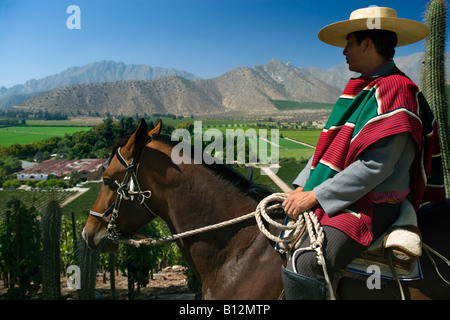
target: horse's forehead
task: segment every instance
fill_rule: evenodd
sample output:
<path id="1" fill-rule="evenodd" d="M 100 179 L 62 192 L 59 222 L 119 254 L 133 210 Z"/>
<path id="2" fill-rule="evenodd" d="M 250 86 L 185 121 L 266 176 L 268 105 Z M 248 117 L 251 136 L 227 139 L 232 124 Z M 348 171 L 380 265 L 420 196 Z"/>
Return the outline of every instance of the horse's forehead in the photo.
<path id="1" fill-rule="evenodd" d="M 109 164 L 104 173 L 104 175 L 111 176 L 125 173 L 125 169 L 120 163 L 118 159 L 114 156 L 111 160 Z"/>
<path id="2" fill-rule="evenodd" d="M 141 157 L 145 156 L 149 156 L 151 157 L 156 155 L 150 151 L 162 152 L 171 157 L 171 153 L 172 147 L 161 141 L 153 140 L 147 144 L 145 148 L 151 152 L 143 152 Z M 108 175 L 108 176 L 120 174 L 124 174 L 126 172 L 125 167 L 121 164 L 116 155 L 114 155 L 105 171 L 104 175 Z M 128 163 L 133 159 L 128 156 L 127 150 L 124 150 L 123 146 L 120 150 L 121 154 Z"/>

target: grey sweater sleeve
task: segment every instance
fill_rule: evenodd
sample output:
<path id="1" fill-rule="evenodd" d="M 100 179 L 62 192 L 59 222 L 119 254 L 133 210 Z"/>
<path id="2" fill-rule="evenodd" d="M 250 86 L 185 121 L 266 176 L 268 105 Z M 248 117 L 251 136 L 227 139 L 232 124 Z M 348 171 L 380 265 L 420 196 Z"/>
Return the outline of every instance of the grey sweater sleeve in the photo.
<path id="1" fill-rule="evenodd" d="M 409 134 L 403 133 L 382 139 L 369 148 L 353 163 L 330 179 L 326 181 L 314 188 L 314 192 L 320 204 L 326 213 L 331 216 L 343 210 L 372 190 L 387 191 L 392 191 L 409 190 L 409 169 L 415 155 L 415 145 Z"/>
<path id="2" fill-rule="evenodd" d="M 297 186 L 303 187 L 307 182 L 309 178 L 310 174 L 311 166 L 313 158 L 314 157 L 311 157 L 304 168 L 300 173 L 293 183 L 294 187 L 299 187 Z"/>

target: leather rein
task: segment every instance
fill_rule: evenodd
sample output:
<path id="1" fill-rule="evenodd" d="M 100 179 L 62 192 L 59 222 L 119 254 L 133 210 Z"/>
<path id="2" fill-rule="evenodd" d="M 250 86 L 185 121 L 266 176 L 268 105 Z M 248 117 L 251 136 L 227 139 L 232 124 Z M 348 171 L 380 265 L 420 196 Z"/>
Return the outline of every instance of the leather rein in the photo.
<path id="1" fill-rule="evenodd" d="M 117 187 L 117 198 L 104 213 L 100 213 L 96 212 L 91 209 L 88 213 L 94 216 L 99 217 L 108 222 L 107 230 L 109 239 L 116 243 L 120 240 L 124 240 L 129 238 L 123 236 L 116 223 L 119 214 L 119 210 L 122 200 L 128 201 L 129 200 L 134 201 L 136 195 L 139 204 L 144 205 L 149 212 L 156 217 L 158 216 L 149 208 L 145 202 L 145 200 L 150 198 L 152 194 L 151 190 L 142 191 L 138 183 L 137 174 L 140 159 L 143 151 L 147 143 L 151 141 L 151 135 L 147 140 L 142 148 L 138 150 L 137 154 L 130 163 L 127 163 L 120 151 L 120 147 L 116 150 L 115 154 L 120 163 L 125 167 L 126 173 L 122 182 L 120 184 L 116 179 L 115 181 L 104 179 L 103 180 L 106 185 L 115 184 Z"/>

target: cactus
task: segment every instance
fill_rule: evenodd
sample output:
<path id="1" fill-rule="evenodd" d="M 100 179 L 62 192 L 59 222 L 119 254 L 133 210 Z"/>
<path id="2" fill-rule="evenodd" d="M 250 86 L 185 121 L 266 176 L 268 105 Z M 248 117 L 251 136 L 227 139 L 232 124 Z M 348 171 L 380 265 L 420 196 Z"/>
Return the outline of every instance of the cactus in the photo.
<path id="1" fill-rule="evenodd" d="M 43 245 L 42 252 L 42 280 L 43 298 L 49 300 L 57 300 L 61 298 L 60 279 L 60 248 L 59 244 L 61 231 L 61 222 L 62 210 L 58 202 L 52 199 L 48 204 L 42 215 L 40 224 L 42 235 L 42 241 Z"/>
<path id="2" fill-rule="evenodd" d="M 79 293 L 79 300 L 91 300 L 95 299 L 95 286 L 96 274 L 99 261 L 99 254 L 91 250 L 83 239 L 82 237 L 78 237 L 77 254 L 78 265 L 81 270 L 81 289 Z"/>
<path id="3" fill-rule="evenodd" d="M 431 28 L 431 33 L 426 42 L 425 62 L 422 71 L 421 82 L 422 90 L 433 112 L 438 123 L 438 130 L 440 141 L 442 156 L 446 197 L 449 197 L 450 191 L 450 136 L 448 118 L 448 105 L 446 96 L 445 77 L 445 51 L 446 29 L 446 0 L 431 0 L 428 4 L 426 15 L 426 24 Z"/>

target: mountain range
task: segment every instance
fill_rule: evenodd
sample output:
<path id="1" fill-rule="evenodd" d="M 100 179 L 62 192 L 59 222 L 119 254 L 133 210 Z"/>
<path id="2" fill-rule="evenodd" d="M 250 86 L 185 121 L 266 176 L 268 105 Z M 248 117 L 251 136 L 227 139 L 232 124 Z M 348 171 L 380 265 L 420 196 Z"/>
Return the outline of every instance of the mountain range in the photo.
<path id="1" fill-rule="evenodd" d="M 19 109 L 57 111 L 72 115 L 125 115 L 167 113 L 179 115 L 208 115 L 231 112 L 243 112 L 252 113 L 277 111 L 273 100 L 284 100 L 304 102 L 333 103 L 341 93 L 349 78 L 356 75 L 349 71 L 347 64 L 338 65 L 328 70 L 313 67 L 302 68 L 276 60 L 272 60 L 262 65 L 250 67 L 237 67 L 213 79 L 203 79 L 193 74 L 180 70 L 107 61 L 96 62 L 80 67 L 74 67 L 57 74 L 38 80 L 31 80 L 22 85 L 17 85 L 8 89 L 4 87 L 0 88 L 0 108 L 14 107 Z M 420 71 L 424 53 L 417 53 L 412 55 L 395 59 L 397 66 L 419 84 Z"/>
<path id="2" fill-rule="evenodd" d="M 41 93 L 65 86 L 69 86 L 86 83 L 109 82 L 132 80 L 154 80 L 166 76 L 175 75 L 183 77 L 187 79 L 193 79 L 200 78 L 195 75 L 184 71 L 171 68 L 153 67 L 148 65 L 126 64 L 122 62 L 101 61 L 91 63 L 83 66 L 70 68 L 58 74 L 52 75 L 38 80 L 34 79 L 30 80 L 23 84 L 16 85 L 10 88 L 0 87 L 0 99 L 12 95 L 23 95 Z"/>

